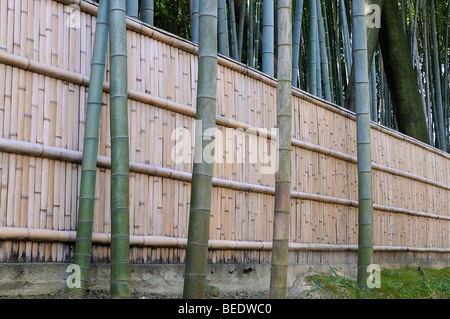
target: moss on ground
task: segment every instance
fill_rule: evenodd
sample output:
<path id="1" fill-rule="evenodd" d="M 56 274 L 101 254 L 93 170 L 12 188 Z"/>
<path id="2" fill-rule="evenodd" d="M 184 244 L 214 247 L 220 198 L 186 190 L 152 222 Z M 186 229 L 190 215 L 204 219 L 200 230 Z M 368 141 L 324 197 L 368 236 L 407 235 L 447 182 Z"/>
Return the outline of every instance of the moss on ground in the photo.
<path id="1" fill-rule="evenodd" d="M 425 268 L 385 269 L 381 271 L 381 281 L 380 288 L 364 289 L 365 290 L 358 289 L 356 281 L 337 274 L 335 270 L 330 267 L 331 271 L 331 275 L 314 275 L 308 278 L 309 281 L 313 288 L 307 293 L 307 297 L 341 299 L 351 299 L 359 297 L 373 299 L 450 299 L 450 268 L 439 269 Z"/>

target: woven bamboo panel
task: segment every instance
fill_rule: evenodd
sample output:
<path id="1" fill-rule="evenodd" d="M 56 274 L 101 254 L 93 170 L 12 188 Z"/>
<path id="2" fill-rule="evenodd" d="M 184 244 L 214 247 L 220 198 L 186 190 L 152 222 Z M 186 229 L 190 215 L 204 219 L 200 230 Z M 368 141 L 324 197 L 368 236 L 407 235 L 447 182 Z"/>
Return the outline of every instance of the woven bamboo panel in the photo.
<path id="1" fill-rule="evenodd" d="M 39 229 L 70 234 L 76 230 L 81 163 L 91 58 L 96 24 L 96 5 L 82 0 L 79 29 L 67 26 L 69 0 L 8 0 L 0 3 L 0 39 L 0 89 L 0 229 Z M 128 65 L 130 161 L 130 232 L 136 239 L 151 236 L 186 239 L 189 212 L 190 190 L 189 174 L 192 170 L 197 82 L 197 60 L 194 46 L 187 42 L 128 20 Z M 290 236 L 291 243 L 319 245 L 309 249 L 292 249 L 289 260 L 293 263 L 355 263 L 358 228 L 356 142 L 355 116 L 340 108 L 315 99 L 302 91 L 294 90 L 292 101 L 292 190 Z M 262 168 L 268 164 L 259 157 L 255 163 L 249 160 L 258 141 L 268 149 L 270 142 L 246 131 L 250 127 L 269 131 L 276 127 L 276 83 L 260 73 L 220 57 L 217 73 L 217 124 L 210 239 L 225 243 L 271 243 L 274 201 L 274 176 L 263 172 Z M 374 243 L 376 247 L 392 247 L 376 249 L 375 261 L 447 260 L 450 254 L 450 210 L 449 206 L 450 156 L 375 124 L 371 130 L 374 192 Z M 0 241 L 0 262 L 69 261 L 73 258 L 74 240 L 50 240 L 29 236 L 24 239 L 6 237 Z M 93 232 L 100 234 L 110 234 L 110 169 L 101 163 L 97 170 Z M 130 259 L 137 263 L 183 263 L 185 256 L 184 247 L 135 244 L 131 246 Z M 242 248 L 210 249 L 209 260 L 216 263 L 270 263 L 270 249 Z M 106 159 L 110 156 L 109 95 L 106 84 L 103 96 L 98 154 Z M 174 146 L 182 140 L 175 135 L 176 129 L 190 133 L 182 150 L 189 161 L 176 162 L 173 157 Z M 94 242 L 92 260 L 98 262 L 109 261 L 109 246 Z M 5 148 L 8 141 L 27 142 L 28 150 L 19 146 L 12 150 Z M 57 156 L 33 151 L 40 146 L 56 151 Z M 109 83 L 109 58 L 107 58 L 105 76 Z M 320 245 L 329 245 L 330 249 L 323 250 Z M 64 151 L 76 151 L 64 157 Z M 138 168 L 145 165 L 146 173 Z"/>

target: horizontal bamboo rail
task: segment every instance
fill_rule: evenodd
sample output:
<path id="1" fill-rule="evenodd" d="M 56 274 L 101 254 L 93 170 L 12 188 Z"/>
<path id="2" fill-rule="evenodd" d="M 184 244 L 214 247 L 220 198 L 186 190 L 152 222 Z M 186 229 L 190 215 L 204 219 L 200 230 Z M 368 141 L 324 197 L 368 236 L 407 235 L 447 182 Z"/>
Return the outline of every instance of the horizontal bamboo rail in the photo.
<path id="1" fill-rule="evenodd" d="M 0 138 L 0 151 L 4 152 L 70 162 L 80 164 L 82 159 L 82 152 L 65 149 L 39 144 Z M 130 172 L 139 173 L 178 180 L 187 182 L 191 182 L 192 177 L 191 173 L 145 164 L 134 162 L 130 162 Z M 213 186 L 227 188 L 242 191 L 274 195 L 276 190 L 272 187 L 227 180 L 213 177 Z M 308 200 L 353 207 L 358 207 L 358 202 L 353 200 L 309 193 L 291 191 L 291 198 Z M 450 216 L 441 215 L 422 212 L 382 205 L 374 203 L 373 207 L 376 210 L 405 214 L 414 216 L 445 220 L 450 220 Z M 97 158 L 98 167 L 110 169 L 111 165 L 111 161 L 109 157 L 99 156 Z"/>
<path id="2" fill-rule="evenodd" d="M 34 72 L 78 85 L 88 87 L 90 78 L 74 72 L 68 71 L 5 52 L 0 51 L 0 63 L 20 68 L 24 70 Z M 149 104 L 178 113 L 186 115 L 191 117 L 195 117 L 195 108 L 184 105 L 153 96 L 142 92 L 128 89 L 128 98 L 135 101 Z M 316 145 L 296 139 L 292 139 L 292 145 L 303 149 L 312 151 L 339 159 L 351 163 L 356 164 L 358 159 L 354 156 L 350 155 L 334 150 L 322 146 Z M 216 117 L 216 123 L 225 127 L 242 129 L 251 134 L 263 135 L 269 139 L 273 138 L 272 133 L 268 130 L 260 128 L 238 121 L 218 115 Z M 438 187 L 443 189 L 450 190 L 450 185 L 446 185 L 433 180 L 372 162 L 373 169 L 414 180 Z M 386 132 L 401 136 L 410 142 L 415 140 L 397 133 L 392 132 L 385 128 L 373 123 L 376 128 Z M 109 94 L 109 83 L 105 82 L 103 87 L 105 92 Z M 311 97 L 297 91 L 297 96 L 307 99 Z M 347 111 L 342 110 L 336 105 L 339 114 L 347 114 Z M 449 154 L 436 150 L 442 155 L 450 158 Z M 330 107 L 328 103 L 322 102 L 324 106 Z M 336 111 L 333 106 L 332 110 Z M 433 152 L 436 149 L 432 148 Z"/>
<path id="3" fill-rule="evenodd" d="M 23 241 L 50 242 L 74 243 L 76 239 L 76 231 L 62 231 L 24 228 L 6 227 L 0 227 L 0 240 Z M 176 248 L 185 249 L 187 244 L 187 238 L 178 238 L 163 236 L 144 236 L 130 235 L 130 246 L 145 247 L 170 248 Z M 223 240 L 209 240 L 209 248 L 213 250 L 249 250 L 272 251 L 272 242 L 243 241 Z M 289 243 L 289 251 L 357 251 L 358 245 L 321 244 L 306 243 Z M 374 246 L 374 251 L 413 252 L 427 252 L 450 253 L 450 248 L 424 247 L 390 246 Z M 110 235 L 103 233 L 93 233 L 92 239 L 94 245 L 109 245 L 111 241 Z"/>

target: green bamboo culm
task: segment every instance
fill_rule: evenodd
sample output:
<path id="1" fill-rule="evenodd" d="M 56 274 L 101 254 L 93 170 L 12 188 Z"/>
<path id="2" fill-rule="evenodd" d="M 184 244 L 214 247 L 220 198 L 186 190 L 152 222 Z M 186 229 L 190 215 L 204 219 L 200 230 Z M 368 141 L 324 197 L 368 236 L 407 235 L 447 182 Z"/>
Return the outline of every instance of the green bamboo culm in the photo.
<path id="1" fill-rule="evenodd" d="M 261 68 L 262 72 L 274 78 L 274 0 L 263 0 L 263 5 L 262 28 L 262 43 L 261 64 Z"/>
<path id="2" fill-rule="evenodd" d="M 254 35 L 253 26 L 253 21 L 254 11 L 253 0 L 249 0 L 248 15 L 248 29 L 247 42 L 248 40 L 247 47 L 247 65 L 251 67 L 253 67 L 253 52 L 254 42 L 253 33 Z"/>
<path id="3" fill-rule="evenodd" d="M 279 61 L 277 71 L 277 116 L 278 138 L 278 169 L 275 175 L 275 201 L 273 233 L 273 242 L 271 266 L 270 289 L 270 298 L 274 298 L 281 299 L 286 298 L 287 286 L 288 255 L 289 233 L 290 207 L 291 169 L 291 141 L 292 95 L 291 91 L 292 87 L 292 0 L 277 0 L 277 13 L 278 55 Z"/>
<path id="4" fill-rule="evenodd" d="M 129 150 L 127 96 L 127 45 L 125 0 L 109 0 L 110 42 L 110 112 L 111 158 L 111 258 L 110 291 L 111 297 L 130 297 L 129 234 Z"/>
<path id="5" fill-rule="evenodd" d="M 227 56 L 229 56 L 229 51 L 227 47 L 227 40 L 228 34 L 226 30 L 227 30 L 226 19 L 227 12 L 226 5 L 226 1 L 224 0 L 218 0 L 218 43 L 219 47 L 218 49 L 220 54 Z"/>
<path id="6" fill-rule="evenodd" d="M 94 210 L 95 190 L 97 166 L 97 154 L 99 135 L 99 129 L 102 100 L 103 87 L 109 25 L 108 24 L 108 0 L 100 0 L 98 11 L 90 76 L 89 89 L 86 114 L 86 121 L 84 137 L 82 167 L 77 228 L 76 243 L 74 257 L 74 263 L 80 267 L 80 287 L 67 288 L 68 291 L 80 294 L 85 294 L 88 285 L 92 242 L 92 231 Z"/>
<path id="7" fill-rule="evenodd" d="M 368 65 L 371 65 L 375 53 L 379 46 L 378 42 L 379 36 L 379 26 L 380 20 L 379 16 L 382 12 L 384 5 L 385 0 L 366 0 L 366 7 L 369 9 L 375 7 L 377 11 L 373 13 L 370 13 L 367 28 L 367 45 Z M 355 99 L 355 93 L 354 91 L 355 87 L 354 83 L 355 79 L 355 66 L 351 65 L 350 75 L 346 89 L 345 96 L 345 102 L 344 106 L 351 111 L 356 112 Z"/>
<path id="8" fill-rule="evenodd" d="M 348 83 L 348 79 L 350 75 L 352 62 L 352 51 L 350 41 L 350 36 L 347 19 L 345 3 L 344 0 L 340 0 L 340 17 L 342 25 L 343 40 L 344 50 L 346 73 L 347 85 Z"/>
<path id="9" fill-rule="evenodd" d="M 450 67 L 449 54 L 449 45 L 450 23 L 450 0 L 447 5 L 447 18 L 445 38 L 445 48 L 448 48 L 445 51 L 444 62 L 445 60 L 444 69 L 444 85 L 443 96 L 444 100 L 443 105 L 445 109 L 444 119 L 445 121 L 445 129 L 447 144 L 447 149 L 446 151 L 450 153 L 449 126 L 449 121 L 450 113 L 449 115 L 450 107 L 450 94 L 449 89 L 450 83 L 450 73 L 448 72 Z"/>
<path id="10" fill-rule="evenodd" d="M 247 0 L 242 0 L 241 3 L 241 8 L 239 20 L 238 42 L 238 59 L 241 63 L 242 61 L 243 40 L 244 38 L 244 28 L 245 20 L 246 6 Z M 197 1 L 199 0 L 194 0 Z"/>
<path id="11" fill-rule="evenodd" d="M 199 0 L 192 0 L 191 7 L 191 32 L 192 42 L 197 44 L 198 42 L 198 25 L 199 5 Z"/>
<path id="12" fill-rule="evenodd" d="M 321 68 L 323 84 L 323 95 L 326 100 L 332 102 L 331 91 L 330 79 L 329 70 L 328 57 L 326 43 L 326 37 L 324 21 L 322 13 L 321 5 L 320 0 L 317 0 L 316 6 L 317 10 L 318 19 L 319 43 L 320 54 Z"/>
<path id="13" fill-rule="evenodd" d="M 319 63 L 318 58 L 316 52 L 318 32 L 317 25 L 317 14 L 316 1 L 310 0 L 309 3 L 309 27 L 308 50 L 308 65 L 307 70 L 308 74 L 307 85 L 307 91 L 313 95 L 317 95 L 317 79 L 316 64 Z"/>
<path id="14" fill-rule="evenodd" d="M 437 129 L 436 127 L 437 134 L 437 138 L 439 142 L 439 148 L 445 151 L 447 150 L 446 143 L 446 135 L 444 129 L 444 111 L 442 94 L 441 85 L 441 64 L 439 59 L 436 22 L 436 18 L 435 1 L 431 0 L 430 4 L 431 10 L 431 22 L 432 30 L 431 32 L 433 44 L 433 60 L 434 74 L 436 101 L 436 109 Z"/>
<path id="15" fill-rule="evenodd" d="M 217 68 L 217 23 L 218 5 L 217 0 L 200 0 L 199 28 L 198 63 L 198 82 L 195 139 L 194 160 L 191 189 L 190 207 L 184 281 L 183 297 L 189 299 L 201 299 L 205 297 L 207 262 L 212 190 L 213 161 L 209 158 L 203 156 L 205 149 L 210 143 L 214 143 L 214 134 L 216 114 Z"/>
<path id="16" fill-rule="evenodd" d="M 141 0 L 140 11 L 140 20 L 147 24 L 152 25 L 154 24 L 154 0 Z"/>
<path id="17" fill-rule="evenodd" d="M 230 0 L 229 2 L 229 6 L 231 27 L 232 40 L 232 44 L 231 48 L 232 48 L 231 52 L 232 54 L 231 55 L 234 60 L 238 61 L 238 49 L 237 30 L 236 21 L 234 0 Z"/>
<path id="18" fill-rule="evenodd" d="M 259 67 L 259 52 L 260 32 L 260 27 L 261 7 L 261 2 L 262 1 L 258 0 L 256 2 L 256 10 L 255 31 L 254 51 L 253 64 L 252 68 L 258 69 Z"/>
<path id="19" fill-rule="evenodd" d="M 302 28 L 303 7 L 304 1 L 302 0 L 297 0 L 295 10 L 293 30 L 293 59 L 292 66 L 293 64 L 292 75 L 292 86 L 299 87 L 298 82 L 299 63 L 300 53 L 301 27 Z"/>
<path id="20" fill-rule="evenodd" d="M 369 77 L 367 46 L 367 34 L 365 14 L 365 0 L 353 0 L 353 29 L 354 33 L 353 48 L 353 54 L 355 66 L 355 89 L 356 111 L 357 139 L 358 185 L 358 196 L 359 200 L 358 211 L 358 250 L 357 273 L 357 283 L 360 288 L 366 287 L 368 275 L 368 266 L 372 264 L 373 248 L 373 205 L 371 151 L 370 118 Z"/>
<path id="21" fill-rule="evenodd" d="M 136 18 L 138 17 L 139 9 L 138 11 L 139 5 L 139 0 L 126 0 L 126 15 Z"/>

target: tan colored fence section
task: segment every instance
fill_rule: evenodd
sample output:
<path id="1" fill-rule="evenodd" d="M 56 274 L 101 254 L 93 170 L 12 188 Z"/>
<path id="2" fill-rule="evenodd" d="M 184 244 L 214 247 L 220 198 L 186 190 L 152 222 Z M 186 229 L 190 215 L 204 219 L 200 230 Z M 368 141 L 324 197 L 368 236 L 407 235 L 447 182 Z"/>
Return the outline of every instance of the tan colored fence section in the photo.
<path id="1" fill-rule="evenodd" d="M 0 2 L 0 76 L 0 132 L 0 262 L 69 261 L 73 258 L 86 105 L 97 8 L 92 2 L 69 0 L 11 0 Z M 136 20 L 128 19 L 130 178 L 131 260 L 136 263 L 178 263 L 184 261 L 188 221 L 195 121 L 196 73 L 197 68 L 196 47 L 188 42 L 147 26 Z M 274 130 L 276 123 L 276 81 L 253 70 L 220 56 L 218 70 L 216 153 L 210 235 L 210 262 L 270 262 L 274 197 L 273 153 Z M 292 185 L 290 244 L 292 263 L 332 263 L 355 262 L 357 246 L 357 198 L 356 131 L 354 114 L 297 90 L 293 90 Z M 450 156 L 377 124 L 372 124 L 372 147 L 374 194 L 374 229 L 375 261 L 448 261 L 450 254 L 450 185 Z M 110 204 L 109 67 L 108 60 L 101 119 L 95 207 L 93 261 L 109 261 Z M 80 5 L 79 28 L 72 28 L 66 23 L 72 14 L 68 7 L 73 4 Z M 178 162 L 173 155 L 186 155 L 187 160 Z M 180 138 L 177 132 L 191 133 Z"/>

